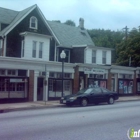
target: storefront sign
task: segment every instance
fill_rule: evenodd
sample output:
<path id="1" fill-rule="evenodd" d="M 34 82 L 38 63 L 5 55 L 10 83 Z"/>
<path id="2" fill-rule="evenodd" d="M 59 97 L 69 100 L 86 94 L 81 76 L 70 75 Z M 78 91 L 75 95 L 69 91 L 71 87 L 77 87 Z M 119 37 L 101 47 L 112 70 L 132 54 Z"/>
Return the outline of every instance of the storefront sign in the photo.
<path id="1" fill-rule="evenodd" d="M 13 81 L 14 83 L 19 82 L 23 82 L 23 80 L 21 79 L 10 79 L 11 84 Z"/>
<path id="2" fill-rule="evenodd" d="M 105 70 L 104 69 L 94 68 L 90 69 L 88 68 L 84 68 L 84 73 L 87 74 L 104 74 L 105 72 Z"/>

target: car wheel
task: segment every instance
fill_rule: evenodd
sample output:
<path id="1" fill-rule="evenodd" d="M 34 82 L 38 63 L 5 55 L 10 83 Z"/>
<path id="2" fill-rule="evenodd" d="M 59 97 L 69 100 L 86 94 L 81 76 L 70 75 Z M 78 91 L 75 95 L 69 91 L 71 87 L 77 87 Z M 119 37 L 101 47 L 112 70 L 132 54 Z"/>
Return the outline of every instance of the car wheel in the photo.
<path id="1" fill-rule="evenodd" d="M 86 98 L 83 98 L 81 101 L 81 106 L 83 106 L 83 107 L 88 105 L 88 102 Z"/>
<path id="2" fill-rule="evenodd" d="M 114 104 L 114 98 L 113 97 L 109 97 L 108 102 L 108 104 Z"/>

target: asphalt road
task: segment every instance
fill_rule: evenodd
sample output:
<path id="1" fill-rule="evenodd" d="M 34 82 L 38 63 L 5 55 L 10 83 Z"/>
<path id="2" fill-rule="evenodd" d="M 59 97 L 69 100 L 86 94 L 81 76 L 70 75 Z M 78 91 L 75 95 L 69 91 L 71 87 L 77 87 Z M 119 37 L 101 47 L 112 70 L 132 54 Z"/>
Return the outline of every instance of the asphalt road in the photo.
<path id="1" fill-rule="evenodd" d="M 140 129 L 140 101 L 135 101 L 133 102 L 117 102 L 113 105 L 106 105 L 108 104 L 94 106 L 82 107 L 64 107 L 58 108 L 42 109 L 34 110 L 18 111 L 0 114 L 0 140 L 128 140 L 127 134 L 128 128 L 133 128 L 136 130 Z"/>

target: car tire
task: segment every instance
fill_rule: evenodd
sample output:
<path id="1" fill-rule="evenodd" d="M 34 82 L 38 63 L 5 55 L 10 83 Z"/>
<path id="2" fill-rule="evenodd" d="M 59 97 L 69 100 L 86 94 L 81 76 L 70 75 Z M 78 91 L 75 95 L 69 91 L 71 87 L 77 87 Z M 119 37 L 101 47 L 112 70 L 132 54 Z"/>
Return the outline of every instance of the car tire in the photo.
<path id="1" fill-rule="evenodd" d="M 88 100 L 86 98 L 82 98 L 81 101 L 81 106 L 85 107 L 86 106 L 88 105 Z"/>
<path id="2" fill-rule="evenodd" d="M 109 97 L 108 102 L 108 104 L 114 104 L 114 98 L 113 97 Z"/>

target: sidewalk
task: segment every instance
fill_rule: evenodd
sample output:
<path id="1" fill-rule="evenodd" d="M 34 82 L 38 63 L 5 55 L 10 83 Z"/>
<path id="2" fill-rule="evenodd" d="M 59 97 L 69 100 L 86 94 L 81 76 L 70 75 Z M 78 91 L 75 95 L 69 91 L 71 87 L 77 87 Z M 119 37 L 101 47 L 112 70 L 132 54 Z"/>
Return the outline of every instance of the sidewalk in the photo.
<path id="1" fill-rule="evenodd" d="M 12 103 L 4 104 L 0 104 L 0 113 L 8 112 L 11 111 L 22 110 L 33 109 L 46 108 L 61 107 L 66 105 L 64 105 L 59 103 L 59 100 L 55 101 L 47 101 L 46 103 L 43 101 L 30 102 L 18 103 Z M 139 100 L 140 102 L 140 96 L 129 96 L 127 97 L 119 97 L 119 98 L 116 102 L 132 101 L 136 101 Z"/>

